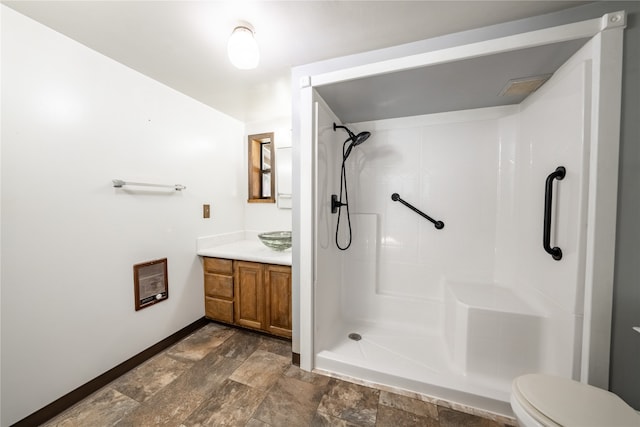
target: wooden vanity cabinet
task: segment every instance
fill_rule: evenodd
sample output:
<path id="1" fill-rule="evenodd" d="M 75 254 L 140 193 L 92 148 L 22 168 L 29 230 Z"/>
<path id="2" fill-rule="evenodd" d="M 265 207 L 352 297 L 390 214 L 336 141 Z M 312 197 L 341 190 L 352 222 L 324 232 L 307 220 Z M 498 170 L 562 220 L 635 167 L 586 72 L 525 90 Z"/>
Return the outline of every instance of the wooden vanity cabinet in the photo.
<path id="1" fill-rule="evenodd" d="M 292 334 L 291 277 L 291 267 L 287 266 L 204 257 L 205 279 L 205 315 L 209 318 L 269 333 L 275 335 L 290 338 Z"/>

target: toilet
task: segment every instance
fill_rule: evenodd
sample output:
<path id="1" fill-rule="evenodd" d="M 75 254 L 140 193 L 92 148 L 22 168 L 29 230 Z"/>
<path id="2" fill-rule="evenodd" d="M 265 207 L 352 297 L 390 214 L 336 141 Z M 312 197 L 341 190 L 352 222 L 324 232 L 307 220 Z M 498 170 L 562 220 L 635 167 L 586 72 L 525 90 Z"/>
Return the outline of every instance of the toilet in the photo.
<path id="1" fill-rule="evenodd" d="M 572 380 L 543 374 L 528 374 L 516 378 L 513 382 L 510 403 L 519 425 L 525 427 L 640 427 L 640 415 L 620 398 L 611 392 Z"/>

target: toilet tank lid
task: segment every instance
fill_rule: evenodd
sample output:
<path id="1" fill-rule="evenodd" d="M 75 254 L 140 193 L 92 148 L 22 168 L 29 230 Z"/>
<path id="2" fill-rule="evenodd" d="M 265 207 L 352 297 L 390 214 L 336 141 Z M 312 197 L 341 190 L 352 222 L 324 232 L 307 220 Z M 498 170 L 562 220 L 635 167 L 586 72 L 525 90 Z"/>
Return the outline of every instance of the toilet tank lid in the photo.
<path id="1" fill-rule="evenodd" d="M 515 378 L 513 386 L 528 403 L 541 413 L 558 424 L 564 426 L 599 427 L 605 426 L 616 427 L 640 426 L 640 415 L 620 398 L 611 392 L 589 385 L 565 378 L 541 374 L 529 374 Z"/>

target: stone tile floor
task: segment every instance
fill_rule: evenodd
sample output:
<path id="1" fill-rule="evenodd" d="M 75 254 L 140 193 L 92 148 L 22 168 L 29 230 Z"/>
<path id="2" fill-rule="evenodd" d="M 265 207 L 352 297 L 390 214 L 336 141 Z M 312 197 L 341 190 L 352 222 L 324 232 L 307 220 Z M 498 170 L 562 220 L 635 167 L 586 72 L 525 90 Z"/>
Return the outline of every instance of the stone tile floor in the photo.
<path id="1" fill-rule="evenodd" d="M 291 364 L 291 343 L 286 341 L 213 323 L 209 323 L 181 341 L 101 389 L 50 421 L 44 426 L 119 426 L 174 426 L 178 427 L 207 426 L 287 426 L 350 426 L 503 427 L 502 423 L 393 393 L 304 371 Z"/>

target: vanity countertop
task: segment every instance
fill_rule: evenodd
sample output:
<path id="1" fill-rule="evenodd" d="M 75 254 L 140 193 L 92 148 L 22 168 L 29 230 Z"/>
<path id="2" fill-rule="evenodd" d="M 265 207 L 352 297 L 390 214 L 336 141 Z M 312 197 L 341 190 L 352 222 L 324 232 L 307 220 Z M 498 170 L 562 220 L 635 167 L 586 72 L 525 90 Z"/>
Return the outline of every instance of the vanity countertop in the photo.
<path id="1" fill-rule="evenodd" d="M 290 248 L 284 251 L 276 251 L 267 247 L 258 240 L 257 235 L 253 238 L 244 238 L 229 242 L 212 242 L 206 239 L 198 239 L 197 254 L 201 256 L 231 259 L 271 264 L 286 265 L 290 266 L 292 262 L 292 254 Z"/>

